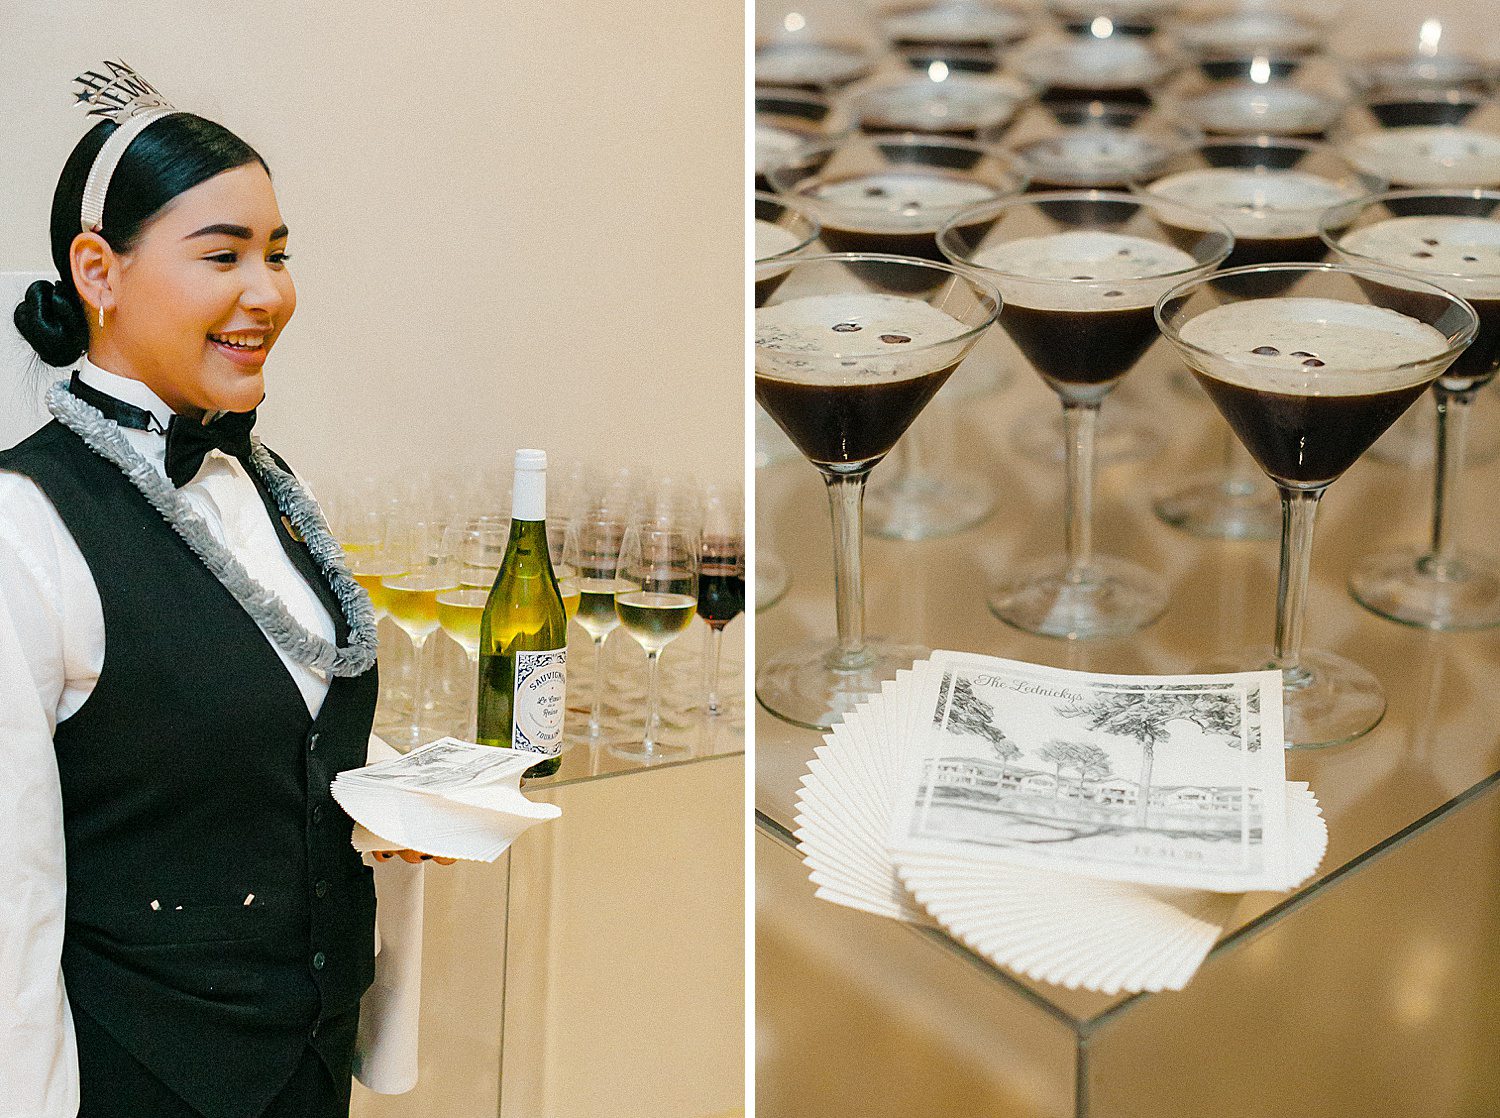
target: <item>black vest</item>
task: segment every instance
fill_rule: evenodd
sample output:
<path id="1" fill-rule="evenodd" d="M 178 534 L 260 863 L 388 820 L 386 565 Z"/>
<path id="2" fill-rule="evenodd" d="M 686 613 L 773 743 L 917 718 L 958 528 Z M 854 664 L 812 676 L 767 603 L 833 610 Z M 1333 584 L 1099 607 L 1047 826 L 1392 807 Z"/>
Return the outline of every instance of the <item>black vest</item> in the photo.
<path id="1" fill-rule="evenodd" d="M 336 1075 L 348 1074 L 349 1046 L 331 1042 L 319 1023 L 354 1009 L 373 976 L 373 874 L 350 846 L 351 823 L 328 792 L 335 773 L 364 764 L 376 697 L 376 671 L 334 680 L 316 721 L 268 638 L 115 466 L 91 453 L 74 433 L 54 422 L 0 457 L 0 468 L 32 478 L 54 505 L 85 558 L 100 593 L 107 637 L 103 668 L 95 689 L 79 712 L 58 725 L 54 739 L 62 786 L 67 864 L 67 921 L 62 967 L 71 1002 L 97 1020 L 124 1048 L 207 1118 L 250 1118 L 263 1112 L 311 1043 Z M 261 490 L 285 548 L 336 620 L 340 644 L 348 635 L 339 607 L 303 544 L 292 541 L 262 486 Z"/>

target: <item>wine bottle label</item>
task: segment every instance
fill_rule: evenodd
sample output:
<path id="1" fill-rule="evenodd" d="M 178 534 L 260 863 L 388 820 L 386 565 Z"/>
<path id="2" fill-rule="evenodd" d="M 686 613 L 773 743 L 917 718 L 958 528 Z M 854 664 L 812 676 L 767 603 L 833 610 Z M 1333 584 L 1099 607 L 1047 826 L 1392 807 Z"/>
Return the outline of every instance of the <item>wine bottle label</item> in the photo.
<path id="1" fill-rule="evenodd" d="M 566 648 L 544 651 L 516 651 L 515 658 L 512 747 L 550 755 L 561 753 L 565 710 L 566 670 Z"/>

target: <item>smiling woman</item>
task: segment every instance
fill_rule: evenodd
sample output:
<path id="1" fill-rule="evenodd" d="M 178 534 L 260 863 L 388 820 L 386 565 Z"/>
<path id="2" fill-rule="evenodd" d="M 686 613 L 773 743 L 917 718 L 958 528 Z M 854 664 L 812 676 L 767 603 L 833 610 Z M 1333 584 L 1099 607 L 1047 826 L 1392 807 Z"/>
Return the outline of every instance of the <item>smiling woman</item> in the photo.
<path id="1" fill-rule="evenodd" d="M 9 769 L 26 788 L 27 811 L 0 818 L 0 839 L 24 882 L 1 905 L 0 1097 L 24 1114 L 174 1118 L 330 1118 L 347 1114 L 356 1039 L 378 1046 L 384 1017 L 361 998 L 375 977 L 376 891 L 406 914 L 399 933 L 383 928 L 382 991 L 410 982 L 420 941 L 420 877 L 402 861 L 366 866 L 351 845 L 352 822 L 330 798 L 330 780 L 384 747 L 370 736 L 376 693 L 374 615 L 312 500 L 283 461 L 251 437 L 268 355 L 297 306 L 286 250 L 288 234 L 265 162 L 249 145 L 216 123 L 170 108 L 122 62 L 83 75 L 80 102 L 114 106 L 72 151 L 54 193 L 49 231 L 58 280 L 33 282 L 13 317 L 41 360 L 75 372 L 47 395 L 54 421 L 0 456 L 0 730 Z M 406 1090 L 416 1077 L 409 1032 L 360 1072 L 377 1090 Z"/>

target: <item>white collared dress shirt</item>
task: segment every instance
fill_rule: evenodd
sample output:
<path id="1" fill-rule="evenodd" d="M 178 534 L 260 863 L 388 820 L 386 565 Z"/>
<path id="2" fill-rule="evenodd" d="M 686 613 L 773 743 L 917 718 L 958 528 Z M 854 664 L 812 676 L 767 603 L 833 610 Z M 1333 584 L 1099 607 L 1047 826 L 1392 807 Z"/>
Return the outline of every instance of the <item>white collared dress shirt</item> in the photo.
<path id="1" fill-rule="evenodd" d="M 53 745 L 53 730 L 80 709 L 93 690 L 105 660 L 105 627 L 98 590 L 85 560 L 49 499 L 31 479 L 0 470 L 0 852 L 0 1083 L 0 1118 L 73 1118 L 79 1105 L 76 1051 L 60 960 L 65 920 L 66 875 L 61 792 Z M 372 1090 L 399 1094 L 415 1085 L 417 1002 L 419 996 L 422 892 L 420 867 L 396 860 L 375 864 L 378 902 L 376 980 L 362 1003 L 356 1074 Z M 193 479 L 180 490 L 218 541 L 237 557 L 252 578 L 277 595 L 307 631 L 334 640 L 334 621 L 285 554 L 253 482 L 240 461 L 213 449 Z M 78 376 L 88 386 L 152 413 L 164 430 L 173 413 L 144 383 L 102 370 L 84 358 Z M 330 686 L 326 675 L 295 662 L 272 643 L 315 718 Z M 165 477 L 165 436 L 122 428 L 128 442 Z M 370 760 L 394 755 L 389 746 L 372 736 Z"/>

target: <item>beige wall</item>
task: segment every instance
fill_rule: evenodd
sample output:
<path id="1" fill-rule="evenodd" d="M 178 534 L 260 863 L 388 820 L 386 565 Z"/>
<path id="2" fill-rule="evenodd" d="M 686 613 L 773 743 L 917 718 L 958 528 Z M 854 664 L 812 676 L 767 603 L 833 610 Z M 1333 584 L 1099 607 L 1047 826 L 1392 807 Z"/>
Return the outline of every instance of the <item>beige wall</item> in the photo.
<path id="1" fill-rule="evenodd" d="M 304 3 L 290 0 L 245 0 L 233 5 L 135 0 L 0 0 L 0 96 L 6 106 L 4 160 L 0 162 L 0 272 L 50 270 L 46 228 L 51 193 L 65 156 L 87 127 L 83 113 L 71 107 L 70 78 L 105 57 L 124 57 L 179 105 L 223 122 L 259 148 L 273 169 L 290 239 L 301 305 L 269 366 L 263 433 L 312 479 L 326 484 L 359 457 L 390 470 L 407 462 L 465 466 L 507 457 L 515 445 L 542 445 L 561 455 L 729 480 L 742 477 L 743 373 L 743 15 L 739 4 L 654 0 L 630 5 L 576 0 Z M 0 437 L 17 435 L 11 384 L 0 383 Z"/>

